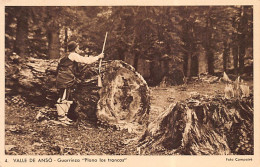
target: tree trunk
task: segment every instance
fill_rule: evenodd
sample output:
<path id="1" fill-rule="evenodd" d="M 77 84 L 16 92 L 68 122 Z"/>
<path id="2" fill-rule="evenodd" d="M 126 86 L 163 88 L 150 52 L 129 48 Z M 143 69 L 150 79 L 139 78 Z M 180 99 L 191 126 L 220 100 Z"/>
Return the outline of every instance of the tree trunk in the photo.
<path id="1" fill-rule="evenodd" d="M 253 143 L 254 139 L 253 132 L 253 96 L 240 100 L 235 99 L 229 100 L 227 99 L 223 100 L 222 97 L 199 97 L 188 99 L 184 102 L 180 102 L 170 105 L 168 109 L 163 112 L 158 118 L 149 124 L 146 132 L 140 141 L 140 146 L 141 154 L 149 154 L 149 155 L 158 153 L 158 150 L 163 150 L 169 154 L 194 155 L 230 155 L 234 154 L 243 155 L 254 155 L 254 150 Z"/>
<path id="2" fill-rule="evenodd" d="M 214 74 L 214 53 L 209 49 L 208 48 L 206 55 L 207 53 L 208 65 L 208 73 L 212 75 Z"/>
<path id="3" fill-rule="evenodd" d="M 227 61 L 229 53 L 228 55 L 228 53 L 230 48 L 229 48 L 227 43 L 225 42 L 224 41 L 224 45 L 223 58 L 223 71 L 226 72 L 227 70 Z"/>
<path id="4" fill-rule="evenodd" d="M 234 64 L 234 73 L 237 74 L 238 74 L 238 47 L 237 46 L 233 46 L 233 51 L 232 49 L 233 56 L 234 62 L 233 60 Z"/>
<path id="5" fill-rule="evenodd" d="M 54 30 L 49 30 L 48 33 L 48 42 L 49 58 L 51 59 L 55 59 L 60 57 L 60 43 L 59 34 L 59 30 L 53 29 Z"/>
<path id="6" fill-rule="evenodd" d="M 245 50 L 245 46 L 244 42 L 241 42 L 239 48 L 239 73 L 241 76 L 244 72 L 244 64 Z"/>
<path id="7" fill-rule="evenodd" d="M 156 73 L 155 67 L 156 65 L 154 60 L 152 60 L 149 65 L 150 74 L 148 82 L 148 84 L 152 86 L 156 86 L 157 84 L 155 80 L 157 79 L 155 79 Z"/>
<path id="8" fill-rule="evenodd" d="M 67 51 L 68 37 L 68 28 L 65 28 L 65 34 L 64 45 L 65 49 L 64 47 L 66 53 Z"/>
<path id="9" fill-rule="evenodd" d="M 26 8 L 21 8 L 20 11 L 20 15 L 17 19 L 17 23 L 16 38 L 14 49 L 14 53 L 15 52 L 22 57 L 25 57 L 26 55 L 28 43 L 28 12 Z"/>
<path id="10" fill-rule="evenodd" d="M 191 61 L 191 76 L 197 76 L 198 74 L 199 65 L 198 62 L 198 56 L 196 55 L 194 56 L 192 56 Z"/>
<path id="11" fill-rule="evenodd" d="M 169 60 L 165 60 L 163 61 L 164 67 L 164 75 L 168 75 L 170 72 L 169 64 Z"/>
<path id="12" fill-rule="evenodd" d="M 209 7 L 208 12 L 208 16 L 207 14 L 205 33 L 206 35 L 204 47 L 206 51 L 206 53 L 208 64 L 208 73 L 212 75 L 214 74 L 214 54 L 212 48 L 213 48 L 212 46 L 212 42 L 210 41 L 214 40 L 212 36 L 213 32 L 212 32 L 213 30 L 211 14 L 211 8 L 213 7 Z"/>
<path id="13" fill-rule="evenodd" d="M 135 71 L 133 67 L 121 61 L 107 61 L 109 62 L 102 61 L 101 73 L 103 86 L 101 89 L 97 86 L 98 74 L 98 63 L 90 65 L 81 66 L 80 69 L 79 83 L 75 85 L 75 90 L 72 94 L 74 100 L 78 105 L 77 109 L 81 120 L 88 120 L 96 121 L 98 120 L 104 123 L 126 129 L 135 131 L 137 133 L 144 131 L 148 118 L 150 107 L 149 89 L 145 81 L 140 74 Z M 13 74 L 7 74 L 6 84 L 6 88 L 12 89 L 12 93 L 19 93 L 27 97 L 29 101 L 44 105 L 51 101 L 53 106 L 57 99 L 57 91 L 55 87 L 57 60 L 44 60 L 31 58 L 29 61 L 22 65 L 21 64 L 22 70 L 8 70 L 12 68 L 5 69 L 13 72 Z M 12 66 L 7 67 L 21 68 L 15 64 Z"/>
<path id="14" fill-rule="evenodd" d="M 151 60 L 149 67 L 150 72 L 149 81 L 149 85 L 154 86 L 158 85 L 162 81 L 164 74 L 161 68 L 161 64 L 160 64 L 161 62 L 157 59 L 153 59 L 155 60 Z"/>
<path id="15" fill-rule="evenodd" d="M 240 22 L 238 28 L 238 29 L 240 33 L 241 34 L 238 34 L 239 51 L 238 55 L 239 61 L 238 59 L 239 63 L 239 73 L 240 75 L 243 74 L 244 70 L 244 61 L 246 46 L 247 45 L 246 42 L 246 34 L 248 30 L 247 29 L 248 20 L 246 19 L 248 19 L 247 14 L 245 10 L 246 10 L 244 6 L 241 6 Z"/>
<path id="16" fill-rule="evenodd" d="M 125 56 L 124 53 L 125 55 L 125 50 L 121 48 L 118 48 L 118 54 L 119 58 L 118 56 L 119 60 L 125 61 L 123 60 L 125 60 Z"/>
<path id="17" fill-rule="evenodd" d="M 188 57 L 187 62 L 187 78 L 189 78 L 190 80 L 191 76 L 191 69 L 192 57 L 191 53 L 188 53 L 188 55 L 187 59 Z"/>
<path id="18" fill-rule="evenodd" d="M 5 11 L 5 34 L 9 34 L 7 35 L 13 34 L 13 28 L 10 27 L 10 26 L 14 21 L 14 17 L 13 13 L 14 9 L 10 7 L 8 8 L 6 8 Z M 14 45 L 13 47 L 13 42 L 10 38 L 9 36 L 9 39 L 6 35 L 5 38 L 5 48 L 8 48 L 13 49 Z"/>

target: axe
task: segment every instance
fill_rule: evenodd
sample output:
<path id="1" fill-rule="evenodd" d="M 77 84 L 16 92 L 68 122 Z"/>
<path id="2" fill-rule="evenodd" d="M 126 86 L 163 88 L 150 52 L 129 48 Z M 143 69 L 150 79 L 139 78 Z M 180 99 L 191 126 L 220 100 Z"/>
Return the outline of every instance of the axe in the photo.
<path id="1" fill-rule="evenodd" d="M 98 87 L 102 87 L 101 73 L 101 69 L 102 59 L 100 59 L 99 64 L 99 69 L 98 82 Z M 103 45 L 102 52 L 103 54 L 104 52 L 104 50 L 107 36 L 108 32 L 106 32 L 106 33 Z"/>

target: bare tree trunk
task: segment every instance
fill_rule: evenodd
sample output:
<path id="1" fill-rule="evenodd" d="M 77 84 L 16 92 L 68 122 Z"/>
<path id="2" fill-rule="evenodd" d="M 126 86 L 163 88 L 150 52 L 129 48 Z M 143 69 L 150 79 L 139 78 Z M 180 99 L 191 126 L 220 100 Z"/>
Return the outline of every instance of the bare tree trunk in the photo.
<path id="1" fill-rule="evenodd" d="M 151 65 L 149 67 L 150 73 L 149 80 L 148 84 L 154 86 L 158 83 L 155 82 L 156 79 L 154 78 L 156 75 L 155 66 L 155 62 L 156 61 L 152 60 L 149 65 Z"/>
<path id="2" fill-rule="evenodd" d="M 211 42 L 212 38 L 212 18 L 210 17 L 211 13 L 211 7 L 209 7 L 208 16 L 206 22 L 206 40 L 204 48 L 205 48 L 206 52 L 207 59 L 208 63 L 208 73 L 212 75 L 214 74 L 214 54 L 212 50 L 212 46 Z"/>
<path id="3" fill-rule="evenodd" d="M 124 51 L 124 49 L 120 48 L 118 50 L 119 59 L 123 61 L 125 60 Z"/>
<path id="4" fill-rule="evenodd" d="M 169 60 L 165 60 L 163 61 L 164 67 L 164 75 L 168 75 L 170 71 L 169 66 Z"/>
<path id="5" fill-rule="evenodd" d="M 22 57 L 25 57 L 26 55 L 28 43 L 27 38 L 28 40 L 28 12 L 26 8 L 21 8 L 20 11 L 20 15 L 17 19 L 17 26 L 16 35 L 16 39 L 14 47 L 14 52 L 15 52 Z"/>
<path id="6" fill-rule="evenodd" d="M 248 30 L 247 29 L 247 15 L 246 10 L 244 6 L 241 6 L 240 23 L 238 29 L 240 32 L 240 34 L 238 34 L 239 50 L 238 57 L 239 55 L 239 72 L 241 75 L 244 71 L 244 61 L 246 46 L 246 34 Z"/>
<path id="7" fill-rule="evenodd" d="M 191 76 L 191 69 L 192 57 L 191 53 L 188 53 L 187 66 L 187 78 L 190 78 Z"/>
<path id="8" fill-rule="evenodd" d="M 192 55 L 191 60 L 191 76 L 197 76 L 198 74 L 198 68 L 199 70 L 198 64 L 199 66 L 198 61 L 198 56 L 196 55 Z"/>
<path id="9" fill-rule="evenodd" d="M 245 46 L 244 42 L 241 42 L 240 46 L 239 47 L 239 74 L 243 74 L 244 70 L 244 64 L 245 50 Z"/>
<path id="10" fill-rule="evenodd" d="M 233 59 L 234 61 L 233 60 L 234 64 L 234 73 L 237 74 L 238 74 L 238 47 L 237 46 L 233 46 L 233 52 L 232 50 L 233 54 Z"/>
<path id="11" fill-rule="evenodd" d="M 68 28 L 66 26 L 65 31 L 65 37 L 64 42 L 65 52 L 67 52 L 68 36 Z"/>
<path id="12" fill-rule="evenodd" d="M 14 23 L 14 17 L 13 13 L 14 9 L 9 7 L 8 9 L 4 9 L 6 10 L 5 13 L 6 11 L 5 18 L 5 34 L 12 34 L 12 30 L 10 26 L 13 21 Z M 5 48 L 11 48 L 15 47 L 10 43 L 12 42 L 8 40 L 11 40 L 6 37 L 5 38 Z M 11 11 L 8 11 L 9 10 Z"/>
<path id="13" fill-rule="evenodd" d="M 223 59 L 223 69 L 225 73 L 227 70 L 227 61 L 229 53 L 228 55 L 228 53 L 230 48 L 229 48 L 227 43 L 225 42 L 224 43 Z"/>
<path id="14" fill-rule="evenodd" d="M 59 30 L 56 30 L 52 29 L 54 30 L 49 30 L 48 33 L 48 40 L 49 44 L 48 42 L 49 58 L 51 59 L 55 59 L 60 57 L 60 45 L 59 34 Z"/>
<path id="15" fill-rule="evenodd" d="M 206 55 L 207 53 L 208 63 L 208 70 L 209 74 L 213 75 L 214 73 L 214 54 L 209 48 L 207 52 Z"/>

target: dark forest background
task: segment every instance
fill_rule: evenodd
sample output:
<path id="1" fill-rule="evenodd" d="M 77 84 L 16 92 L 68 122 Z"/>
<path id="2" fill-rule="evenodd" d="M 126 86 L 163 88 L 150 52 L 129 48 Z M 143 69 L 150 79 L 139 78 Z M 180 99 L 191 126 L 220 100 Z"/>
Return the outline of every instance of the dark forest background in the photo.
<path id="1" fill-rule="evenodd" d="M 161 82 L 163 77 L 172 74 L 177 69 L 182 72 L 188 79 L 203 73 L 207 73 L 212 75 L 224 72 L 240 75 L 253 73 L 253 10 L 252 6 L 141 6 L 98 6 L 85 7 L 78 6 L 68 7 L 64 6 L 48 7 L 25 7 L 7 6 L 5 9 L 5 49 L 6 61 L 11 56 L 16 54 L 23 58 L 33 57 L 45 59 L 57 59 L 66 52 L 67 43 L 72 40 L 79 42 L 81 48 L 87 55 L 96 55 L 101 52 L 105 34 L 108 31 L 108 37 L 105 50 L 105 60 L 118 59 L 123 60 L 135 67 L 136 70 L 141 73 L 150 85 L 156 85 Z"/>

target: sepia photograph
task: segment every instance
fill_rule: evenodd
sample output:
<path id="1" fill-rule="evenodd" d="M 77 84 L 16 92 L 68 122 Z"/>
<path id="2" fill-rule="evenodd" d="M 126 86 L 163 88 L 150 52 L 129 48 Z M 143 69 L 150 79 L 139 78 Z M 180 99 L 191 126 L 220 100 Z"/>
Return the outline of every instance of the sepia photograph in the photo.
<path id="1" fill-rule="evenodd" d="M 223 161 L 232 161 L 251 162 L 256 152 L 255 123 L 255 102 L 254 37 L 254 5 L 202 5 L 196 6 L 188 5 L 170 6 L 136 5 L 126 6 L 122 5 L 92 6 L 69 5 L 61 6 L 21 6 L 5 5 L 4 10 L 4 96 L 2 110 L 4 114 L 4 155 L 12 159 L 3 159 L 8 165 L 9 161 L 19 164 L 29 162 L 28 158 L 11 158 L 14 156 L 45 156 L 36 158 L 37 163 L 52 161 L 66 163 L 86 162 L 93 163 L 102 161 L 98 156 L 111 156 L 103 159 L 104 162 L 123 163 L 127 161 L 127 156 L 148 157 L 214 156 L 225 156 Z M 56 156 L 47 160 L 46 156 Z"/>

